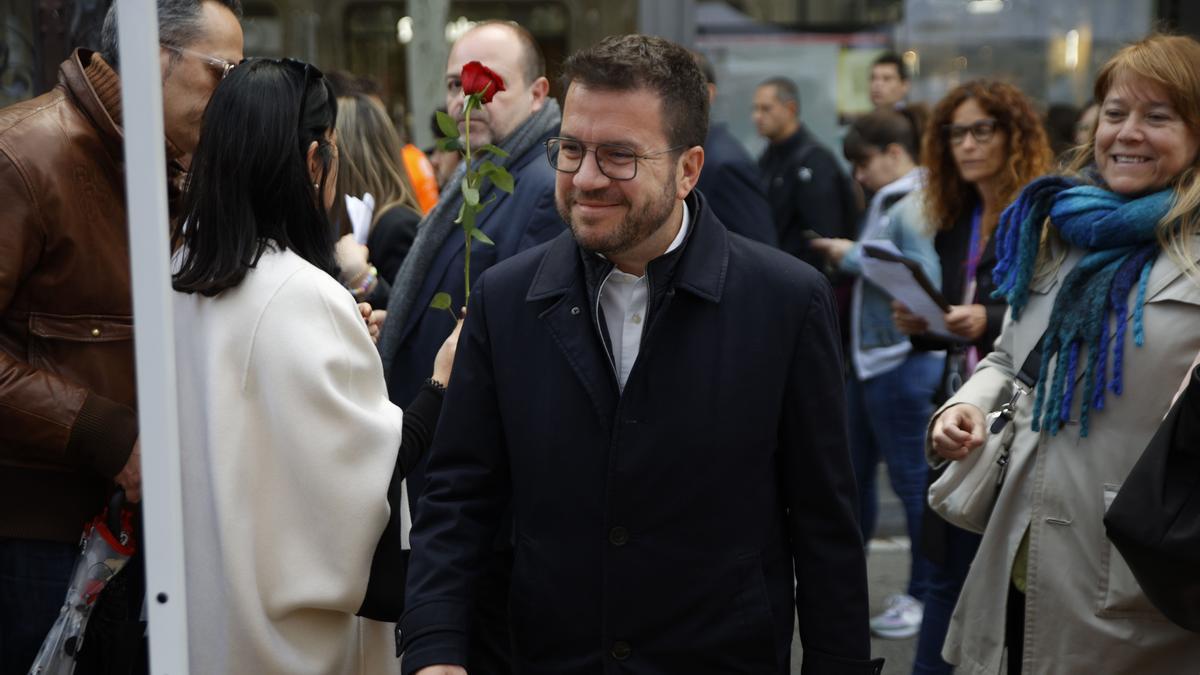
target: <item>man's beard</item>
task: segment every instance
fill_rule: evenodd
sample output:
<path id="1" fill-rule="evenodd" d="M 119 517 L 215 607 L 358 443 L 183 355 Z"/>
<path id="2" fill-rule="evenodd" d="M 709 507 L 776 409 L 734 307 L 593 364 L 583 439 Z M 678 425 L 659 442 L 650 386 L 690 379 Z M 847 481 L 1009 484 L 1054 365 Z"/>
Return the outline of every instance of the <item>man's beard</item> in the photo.
<path id="1" fill-rule="evenodd" d="M 635 209 L 623 195 L 618 202 L 627 208 L 625 216 L 612 231 L 600 233 L 592 232 L 592 237 L 574 221 L 571 211 L 576 195 L 573 191 L 556 204 L 560 215 L 569 226 L 577 242 L 584 250 L 608 256 L 619 255 L 633 248 L 655 233 L 665 223 L 675 207 L 675 168 L 671 172 L 657 198 L 653 198 L 640 209 Z M 609 201 L 606 190 L 578 193 L 587 201 L 590 196 L 596 201 Z"/>

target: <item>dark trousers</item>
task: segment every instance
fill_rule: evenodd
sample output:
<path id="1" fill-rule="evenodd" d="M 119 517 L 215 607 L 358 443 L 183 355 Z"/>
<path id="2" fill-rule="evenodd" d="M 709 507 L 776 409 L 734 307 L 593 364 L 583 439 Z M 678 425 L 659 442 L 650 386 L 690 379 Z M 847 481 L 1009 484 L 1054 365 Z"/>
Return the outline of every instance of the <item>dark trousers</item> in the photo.
<path id="1" fill-rule="evenodd" d="M 1010 580 L 1006 608 L 1005 631 L 1005 643 L 1007 654 L 1007 675 L 1020 675 L 1022 671 L 1022 664 L 1024 633 L 1024 623 L 1026 603 L 1026 596 L 1015 587 Z"/>
<path id="2" fill-rule="evenodd" d="M 925 599 L 923 619 L 918 639 L 912 675 L 951 675 L 955 668 L 943 660 L 941 654 L 951 617 L 982 537 L 978 535 L 941 522 L 940 532 L 942 543 L 940 559 L 934 565 Z"/>
<path id="3" fill-rule="evenodd" d="M 63 604 L 78 551 L 76 544 L 20 539 L 0 538 L 0 675 L 26 675 L 45 637 L 56 619 Z"/>

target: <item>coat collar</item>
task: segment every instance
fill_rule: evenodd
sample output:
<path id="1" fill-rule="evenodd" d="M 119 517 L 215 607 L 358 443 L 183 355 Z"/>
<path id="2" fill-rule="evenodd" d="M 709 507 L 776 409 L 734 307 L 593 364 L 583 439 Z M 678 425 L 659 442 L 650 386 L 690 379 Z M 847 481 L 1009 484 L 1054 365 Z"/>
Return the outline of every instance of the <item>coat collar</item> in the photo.
<path id="1" fill-rule="evenodd" d="M 79 109 L 83 111 L 95 126 L 105 145 L 116 158 L 123 157 L 121 120 L 122 116 L 119 77 L 98 54 L 82 48 L 75 50 L 59 67 L 59 80 Z"/>
<path id="2" fill-rule="evenodd" d="M 693 216 L 690 230 L 683 244 L 674 252 L 651 261 L 648 267 L 650 274 L 656 274 L 662 265 L 674 264 L 674 273 L 670 275 L 672 287 L 687 291 L 704 300 L 719 303 L 723 294 L 729 262 L 729 238 L 725 227 L 717 220 L 703 197 L 695 190 L 685 198 Z M 552 241 L 531 283 L 526 300 L 532 302 L 565 295 L 578 283 L 583 281 L 583 256 L 594 255 L 581 250 L 568 230 Z M 676 253 L 679 259 L 672 260 Z"/>

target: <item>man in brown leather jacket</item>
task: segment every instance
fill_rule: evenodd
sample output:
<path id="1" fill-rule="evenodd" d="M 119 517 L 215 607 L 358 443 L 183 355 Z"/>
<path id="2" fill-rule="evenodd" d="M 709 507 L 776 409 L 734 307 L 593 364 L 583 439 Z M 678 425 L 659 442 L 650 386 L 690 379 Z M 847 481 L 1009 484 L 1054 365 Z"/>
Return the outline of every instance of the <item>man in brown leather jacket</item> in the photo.
<path id="1" fill-rule="evenodd" d="M 63 600 L 82 525 L 102 510 L 115 481 L 133 502 L 140 498 L 140 457 L 136 405 L 130 275 L 123 166 L 122 117 L 114 6 L 106 19 L 102 37 L 104 55 L 79 48 L 60 67 L 58 85 L 46 95 L 0 110 L 0 675 L 26 673 Z M 164 107 L 165 145 L 173 193 L 177 195 L 187 156 L 196 149 L 204 107 L 219 81 L 242 57 L 241 0 L 157 0 Z"/>

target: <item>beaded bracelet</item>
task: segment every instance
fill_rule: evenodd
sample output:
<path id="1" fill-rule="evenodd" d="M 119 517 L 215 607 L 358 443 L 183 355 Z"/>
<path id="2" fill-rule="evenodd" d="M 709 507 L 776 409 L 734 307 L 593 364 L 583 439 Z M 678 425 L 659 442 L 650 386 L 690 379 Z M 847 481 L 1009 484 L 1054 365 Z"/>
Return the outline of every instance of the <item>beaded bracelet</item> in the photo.
<path id="1" fill-rule="evenodd" d="M 378 281 L 378 271 L 374 265 L 370 265 L 361 275 L 362 279 L 361 281 L 356 280 L 350 284 L 353 293 L 356 299 L 363 299 L 373 290 Z"/>

